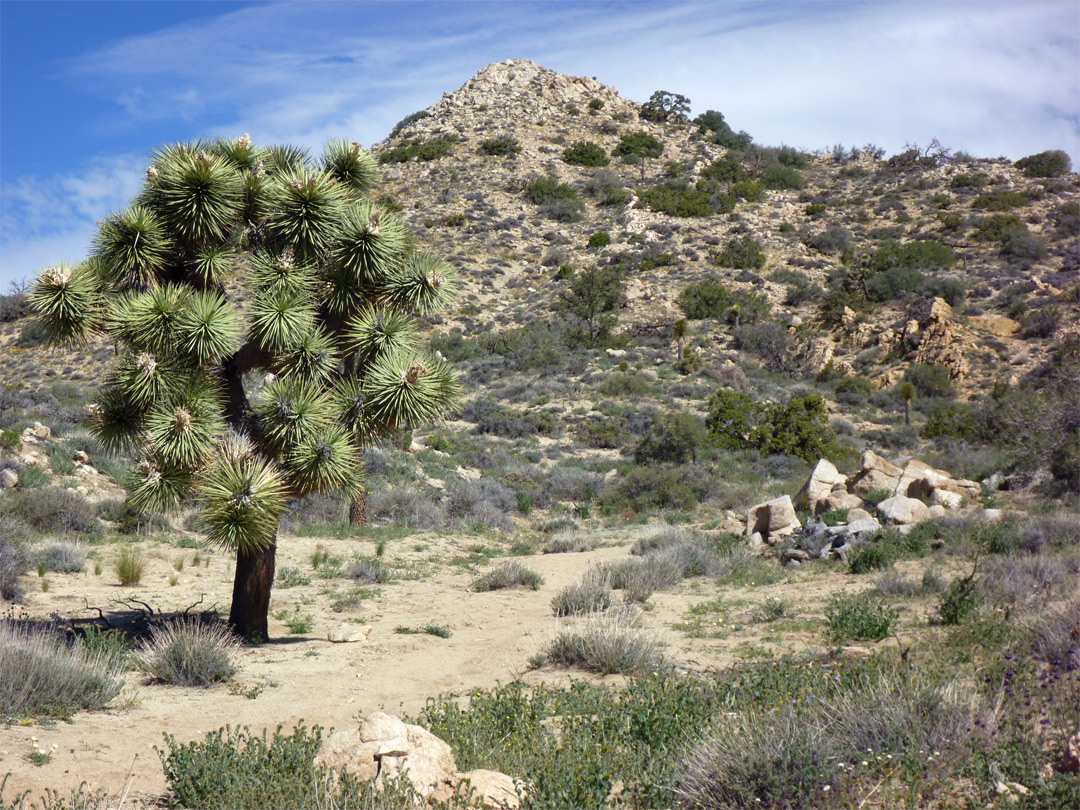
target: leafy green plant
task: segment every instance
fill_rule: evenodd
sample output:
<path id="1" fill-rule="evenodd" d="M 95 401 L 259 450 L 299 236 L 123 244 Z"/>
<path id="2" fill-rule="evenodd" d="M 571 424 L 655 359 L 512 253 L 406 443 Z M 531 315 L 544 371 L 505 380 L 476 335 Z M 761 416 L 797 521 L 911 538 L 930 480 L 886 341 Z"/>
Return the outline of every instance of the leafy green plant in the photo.
<path id="1" fill-rule="evenodd" d="M 622 158 L 624 162 L 639 163 L 641 167 L 641 179 L 644 183 L 647 161 L 662 156 L 664 149 L 663 143 L 651 134 L 642 131 L 623 135 L 620 142 L 612 152 L 613 156 Z"/>
<path id="2" fill-rule="evenodd" d="M 897 612 L 889 607 L 878 595 L 875 590 L 868 590 L 856 593 L 835 593 L 829 599 L 824 612 L 828 621 L 830 638 L 837 642 L 848 639 L 876 641 L 886 638 L 890 635 L 898 617 Z"/>
<path id="3" fill-rule="evenodd" d="M 938 612 L 942 622 L 947 625 L 958 625 L 978 608 L 978 595 L 973 576 L 953 580 L 942 594 L 938 608 Z"/>
<path id="4" fill-rule="evenodd" d="M 710 254 L 710 259 L 719 266 L 739 269 L 757 269 L 765 266 L 766 256 L 759 241 L 751 235 L 746 235 L 728 241 L 721 251 Z"/>
<path id="5" fill-rule="evenodd" d="M 605 247 L 609 245 L 611 241 L 609 233 L 605 231 L 600 231 L 591 235 L 586 246 L 592 248 L 601 247 Z"/>
<path id="6" fill-rule="evenodd" d="M 1027 156 L 1016 161 L 1014 165 L 1029 177 L 1042 178 L 1056 177 L 1069 172 L 1071 165 L 1071 160 L 1066 152 L 1059 150 L 1048 150 L 1043 152 Z"/>
<path id="7" fill-rule="evenodd" d="M 478 147 L 478 152 L 483 155 L 505 157 L 513 156 L 521 152 L 520 142 L 513 135 L 503 135 L 494 138 L 481 141 Z"/>
<path id="8" fill-rule="evenodd" d="M 29 296 L 53 343 L 83 343 L 91 333 L 105 333 L 122 351 L 116 368 L 104 381 L 92 409 L 90 429 L 106 452 L 135 452 L 138 462 L 128 501 L 136 512 L 161 512 L 196 499 L 207 540 L 238 555 L 229 622 L 242 637 L 265 637 L 279 521 L 292 497 L 334 492 L 348 497 L 352 522 L 365 521 L 364 447 L 404 425 L 415 426 L 453 412 L 461 396 L 456 375 L 442 359 L 421 350 L 415 319 L 442 310 L 451 299 L 455 275 L 443 260 L 414 248 L 402 220 L 373 199 L 379 162 L 354 142 L 335 140 L 313 161 L 303 149 L 285 146 L 261 148 L 244 138 L 168 146 L 153 155 L 142 190 L 131 206 L 105 219 L 96 235 L 92 258 L 76 267 L 56 266 L 43 271 Z M 450 153 L 453 137 L 407 141 L 381 153 L 380 161 L 429 160 Z M 242 379 L 254 373 L 274 375 L 251 401 Z M 233 278 L 244 269 L 246 301 L 239 307 Z"/>
<path id="9" fill-rule="evenodd" d="M 712 215 L 715 211 L 710 193 L 678 181 L 672 181 L 650 188 L 637 190 L 640 202 L 656 212 L 678 217 L 704 217 Z"/>
<path id="10" fill-rule="evenodd" d="M 894 563 L 894 557 L 889 548 L 885 544 L 872 542 L 867 545 L 857 548 L 852 554 L 849 560 L 849 571 L 854 574 L 862 574 L 877 570 L 883 570 L 889 568 Z"/>
<path id="11" fill-rule="evenodd" d="M 580 140 L 573 143 L 563 151 L 563 159 L 567 164 L 590 167 L 601 167 L 606 166 L 611 162 L 606 152 L 600 145 L 588 141 Z"/>
<path id="12" fill-rule="evenodd" d="M 230 680 L 238 669 L 236 660 L 241 644 L 224 623 L 192 621 L 180 619 L 150 628 L 150 636 L 135 653 L 136 666 L 153 679 L 173 685 L 206 687 L 216 683 Z"/>

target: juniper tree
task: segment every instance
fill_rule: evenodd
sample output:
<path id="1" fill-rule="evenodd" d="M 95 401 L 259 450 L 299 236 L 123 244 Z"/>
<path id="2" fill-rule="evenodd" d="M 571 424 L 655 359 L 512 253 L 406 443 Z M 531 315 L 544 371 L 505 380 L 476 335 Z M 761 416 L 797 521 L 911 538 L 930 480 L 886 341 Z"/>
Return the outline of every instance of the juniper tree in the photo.
<path id="1" fill-rule="evenodd" d="M 82 344 L 94 333 L 108 335 L 123 351 L 90 408 L 92 430 L 105 450 L 130 453 L 138 460 L 128 495 L 131 506 L 139 511 L 164 511 L 194 500 L 208 540 L 237 554 L 230 623 L 239 635 L 265 637 L 279 521 L 291 499 L 317 492 L 343 494 L 353 502 L 352 517 L 362 517 L 365 487 L 363 449 L 397 428 L 442 418 L 457 407 L 461 394 L 457 377 L 441 357 L 427 354 L 419 344 L 417 318 L 447 306 L 454 283 L 446 262 L 414 247 L 402 222 L 371 199 L 378 172 L 375 160 L 356 143 L 332 140 L 316 161 L 295 147 L 258 148 L 246 135 L 238 140 L 171 145 L 154 154 L 142 189 L 128 208 L 102 221 L 87 262 L 44 270 L 33 285 L 31 300 L 53 343 Z"/>

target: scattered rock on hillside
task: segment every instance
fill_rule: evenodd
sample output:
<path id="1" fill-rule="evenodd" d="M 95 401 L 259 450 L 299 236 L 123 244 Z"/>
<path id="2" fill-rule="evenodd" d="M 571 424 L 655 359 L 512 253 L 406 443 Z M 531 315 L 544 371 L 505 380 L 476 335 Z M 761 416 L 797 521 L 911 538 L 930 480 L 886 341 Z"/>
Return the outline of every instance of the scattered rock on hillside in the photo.
<path id="1" fill-rule="evenodd" d="M 0 471 L 0 490 L 5 489 L 12 488 L 18 485 L 19 478 L 17 473 L 13 470 L 9 468 L 6 468 Z"/>
<path id="2" fill-rule="evenodd" d="M 748 537 L 758 532 L 766 543 L 775 543 L 777 539 L 795 533 L 801 526 L 790 497 L 786 495 L 780 498 L 751 507 L 747 514 L 746 533 Z"/>
<path id="3" fill-rule="evenodd" d="M 877 506 L 878 512 L 888 521 L 900 526 L 915 524 L 931 517 L 929 509 L 921 500 L 901 495 L 896 495 L 882 501 Z"/>

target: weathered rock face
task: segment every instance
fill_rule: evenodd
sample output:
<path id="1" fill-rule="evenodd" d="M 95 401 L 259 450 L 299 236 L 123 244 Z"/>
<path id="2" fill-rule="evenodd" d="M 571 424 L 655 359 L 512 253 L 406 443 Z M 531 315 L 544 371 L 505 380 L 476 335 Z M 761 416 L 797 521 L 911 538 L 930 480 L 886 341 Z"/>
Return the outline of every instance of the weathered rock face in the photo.
<path id="1" fill-rule="evenodd" d="M 384 780 L 403 773 L 420 796 L 432 802 L 444 802 L 453 797 L 458 785 L 467 778 L 473 788 L 474 806 L 507 810 L 519 807 L 520 802 L 514 779 L 502 773 L 480 769 L 463 774 L 458 772 L 452 751 L 449 745 L 422 727 L 405 723 L 397 717 L 377 711 L 356 729 L 332 733 L 324 742 L 314 761 L 315 767 L 325 767 L 336 773 L 344 771 L 363 781 L 375 780 L 377 784 Z"/>
<path id="2" fill-rule="evenodd" d="M 912 363 L 927 363 L 941 365 L 948 369 L 952 379 L 961 379 L 969 373 L 970 365 L 965 357 L 958 330 L 953 320 L 951 307 L 944 299 L 935 298 L 913 314 L 918 328 L 922 332 L 918 347 L 912 359 Z"/>
<path id="3" fill-rule="evenodd" d="M 6 468 L 0 471 L 0 490 L 11 488 L 17 486 L 19 478 L 17 473 L 13 470 L 9 468 Z"/>
<path id="4" fill-rule="evenodd" d="M 786 495 L 780 498 L 751 507 L 747 514 L 746 536 L 751 536 L 755 533 L 760 533 L 765 542 L 774 543 L 777 539 L 792 534 L 801 527 L 790 496 Z"/>
<path id="5" fill-rule="evenodd" d="M 894 524 L 902 526 L 914 524 L 931 518 L 930 509 L 921 500 L 900 495 L 895 495 L 877 504 L 878 513 L 885 519 Z"/>
<path id="6" fill-rule="evenodd" d="M 825 459 L 821 459 L 814 468 L 809 478 L 797 494 L 793 503 L 799 508 L 815 509 L 818 503 L 828 498 L 837 484 L 843 483 L 845 479 L 831 462 Z"/>

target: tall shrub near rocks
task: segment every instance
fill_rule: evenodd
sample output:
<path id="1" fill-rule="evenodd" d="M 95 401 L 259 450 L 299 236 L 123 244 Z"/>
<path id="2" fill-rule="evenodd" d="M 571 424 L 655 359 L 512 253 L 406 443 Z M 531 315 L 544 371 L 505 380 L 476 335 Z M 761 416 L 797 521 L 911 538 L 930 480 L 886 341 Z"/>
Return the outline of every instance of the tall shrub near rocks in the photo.
<path id="1" fill-rule="evenodd" d="M 427 354 L 418 343 L 416 317 L 444 309 L 452 296 L 454 273 L 443 260 L 413 248 L 403 223 L 369 196 L 377 180 L 377 163 L 358 144 L 332 140 L 316 161 L 294 146 L 257 147 L 246 135 L 235 141 L 170 145 L 154 154 L 143 188 L 127 209 L 109 216 L 99 227 L 91 259 L 79 265 L 46 268 L 33 284 L 31 302 L 53 343 L 84 343 L 91 334 L 105 334 L 124 350 L 91 408 L 92 430 L 106 450 L 132 452 L 139 459 L 129 501 L 139 511 L 165 510 L 197 498 L 207 539 L 237 553 L 230 625 L 243 636 L 265 637 L 279 521 L 289 499 L 315 492 L 341 492 L 352 499 L 352 520 L 365 520 L 363 446 L 398 428 L 442 417 L 457 407 L 461 391 L 456 375 L 440 357 Z"/>

